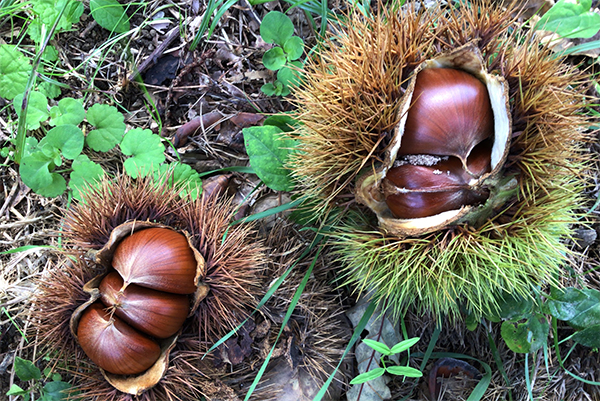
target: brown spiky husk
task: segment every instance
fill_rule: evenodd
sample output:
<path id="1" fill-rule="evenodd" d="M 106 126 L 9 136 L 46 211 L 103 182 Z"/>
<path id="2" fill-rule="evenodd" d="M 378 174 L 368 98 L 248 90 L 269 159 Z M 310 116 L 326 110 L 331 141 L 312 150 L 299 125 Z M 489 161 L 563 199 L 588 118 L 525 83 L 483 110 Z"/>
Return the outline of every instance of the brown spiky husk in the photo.
<path id="1" fill-rule="evenodd" d="M 315 216 L 352 196 L 354 180 L 361 170 L 374 171 L 385 149 L 387 138 L 398 121 L 397 108 L 410 74 L 418 64 L 439 54 L 473 42 L 480 50 L 488 72 L 504 77 L 509 87 L 513 137 L 504 175 L 518 177 L 518 194 L 480 226 L 452 228 L 420 237 L 399 238 L 377 230 L 371 211 L 359 209 L 369 220 L 347 218 L 338 225 L 342 233 L 337 239 L 340 257 L 345 262 L 347 281 L 361 291 L 374 289 L 376 298 L 387 299 L 397 313 L 403 312 L 410 303 L 441 316 L 448 313 L 455 318 L 461 317 L 460 303 L 465 302 L 469 310 L 479 316 L 495 309 L 495 294 L 505 291 L 528 295 L 532 287 L 541 283 L 554 283 L 570 253 L 562 241 L 569 236 L 572 225 L 578 221 L 589 158 L 585 148 L 592 137 L 585 130 L 587 123 L 584 114 L 587 75 L 564 61 L 539 43 L 534 31 L 521 30 L 509 12 L 494 2 L 476 1 L 453 8 L 440 6 L 428 10 L 382 6 L 368 18 L 358 12 L 349 16 L 319 55 L 307 61 L 305 85 L 296 92 L 300 120 L 298 152 L 290 163 L 292 172 L 301 184 L 297 192 L 311 199 Z"/>
<path id="2" fill-rule="evenodd" d="M 182 400 L 198 398 L 202 393 L 201 384 L 207 382 L 206 369 L 210 370 L 210 364 L 198 362 L 210 345 L 248 316 L 255 306 L 262 287 L 260 272 L 266 265 L 265 248 L 257 238 L 253 224 L 230 226 L 235 211 L 230 201 L 221 200 L 214 196 L 202 196 L 196 199 L 183 197 L 164 180 L 156 180 L 150 177 L 134 180 L 126 175 L 110 181 L 106 180 L 84 194 L 82 202 L 75 204 L 65 212 L 63 236 L 66 250 L 62 262 L 40 279 L 32 318 L 36 321 L 37 344 L 42 348 L 49 350 L 58 363 L 77 377 L 77 385 L 74 390 L 79 390 L 81 398 L 104 400 Z M 210 287 L 210 292 L 184 326 L 181 336 L 171 356 L 171 363 L 166 375 L 156 386 L 137 397 L 120 393 L 105 382 L 98 370 L 89 361 L 70 332 L 69 321 L 74 310 L 90 297 L 83 290 L 83 285 L 96 275 L 106 272 L 107 267 L 98 265 L 92 259 L 94 252 L 103 246 L 113 229 L 123 223 L 134 220 L 160 223 L 185 232 L 206 260 L 206 275 L 200 279 Z"/>

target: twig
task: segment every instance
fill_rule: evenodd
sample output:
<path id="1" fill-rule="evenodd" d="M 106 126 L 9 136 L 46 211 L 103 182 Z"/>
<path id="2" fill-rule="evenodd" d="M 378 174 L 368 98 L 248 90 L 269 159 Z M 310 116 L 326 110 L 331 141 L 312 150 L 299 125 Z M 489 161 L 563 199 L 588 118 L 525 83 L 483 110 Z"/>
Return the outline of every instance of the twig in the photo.
<path id="1" fill-rule="evenodd" d="M 179 33 L 179 28 L 180 27 L 176 26 L 167 33 L 166 37 L 160 45 L 140 64 L 128 78 L 129 81 L 133 81 L 138 75 L 142 73 L 151 66 L 155 64 L 158 59 L 178 35 Z"/>

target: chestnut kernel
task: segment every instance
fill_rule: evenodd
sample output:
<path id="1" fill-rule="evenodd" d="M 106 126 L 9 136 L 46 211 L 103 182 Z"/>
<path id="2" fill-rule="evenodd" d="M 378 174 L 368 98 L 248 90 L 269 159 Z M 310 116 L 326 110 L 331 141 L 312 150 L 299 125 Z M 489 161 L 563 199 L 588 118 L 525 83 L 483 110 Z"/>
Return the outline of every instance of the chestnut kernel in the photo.
<path id="1" fill-rule="evenodd" d="M 121 375 L 130 375 L 142 373 L 153 365 L 159 358 L 161 351 L 159 345 L 148 337 L 140 333 L 117 317 L 110 314 L 104 310 L 104 306 L 99 302 L 91 305 L 85 310 L 80 319 L 77 331 L 77 336 L 82 349 L 91 360 L 100 367 L 110 373 Z"/>
<path id="2" fill-rule="evenodd" d="M 176 294 L 192 294 L 197 290 L 194 281 L 196 274 L 197 262 L 193 252 L 185 236 L 173 230 L 165 228 L 148 228 L 136 232 L 122 240 L 117 246 L 113 257 L 112 264 L 122 277 L 126 286 L 130 284 L 137 284 L 144 287 Z"/>
<path id="3" fill-rule="evenodd" d="M 111 272 L 101 282 L 99 288 L 102 303 L 106 306 L 114 308 L 114 313 L 120 318 L 133 327 L 147 334 L 161 339 L 169 337 L 177 332 L 181 327 L 189 312 L 189 301 L 188 296 L 157 291 L 132 284 L 121 290 L 123 286 L 123 280 L 117 272 Z"/>

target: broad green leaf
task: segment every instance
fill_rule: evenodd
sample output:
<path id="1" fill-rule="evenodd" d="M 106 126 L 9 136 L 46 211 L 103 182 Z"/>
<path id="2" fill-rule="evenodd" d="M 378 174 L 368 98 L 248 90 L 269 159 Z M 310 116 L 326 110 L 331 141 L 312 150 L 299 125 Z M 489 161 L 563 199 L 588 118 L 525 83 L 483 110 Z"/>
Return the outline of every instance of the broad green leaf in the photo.
<path id="1" fill-rule="evenodd" d="M 42 56 L 43 61 L 52 62 L 58 60 L 58 54 L 59 54 L 55 47 L 50 45 L 47 45 Z M 36 47 L 36 51 L 38 50 Z"/>
<path id="2" fill-rule="evenodd" d="M 28 78 L 32 71 L 30 60 L 19 51 L 16 46 L 4 44 L 0 46 L 0 97 L 10 100 L 16 96 L 24 92 L 27 84 Z"/>
<path id="3" fill-rule="evenodd" d="M 38 150 L 22 158 L 19 168 L 19 172 L 22 180 L 28 187 L 35 191 L 40 188 L 46 187 L 52 183 L 52 177 L 50 173 L 50 165 L 52 164 L 53 160 L 47 156 L 41 151 Z"/>
<path id="4" fill-rule="evenodd" d="M 130 28 L 129 19 L 122 5 L 116 0 L 90 0 L 90 9 L 92 17 L 97 21 L 100 26 L 112 32 L 121 33 L 127 32 Z"/>
<path id="5" fill-rule="evenodd" d="M 247 153 L 250 159 L 250 163 L 255 172 L 262 181 L 270 188 L 277 191 L 288 191 L 293 189 L 293 183 L 288 171 L 284 166 L 295 145 L 295 141 L 284 137 L 281 130 L 277 127 L 273 126 L 264 126 L 260 127 L 251 127 L 242 129 Z"/>
<path id="6" fill-rule="evenodd" d="M 33 3 L 33 11 L 37 16 L 30 25 L 27 31 L 33 41 L 37 43 L 41 43 L 41 27 L 43 23 L 48 29 L 53 25 L 61 10 L 66 3 L 65 10 L 57 26 L 57 31 L 62 31 L 70 29 L 73 23 L 77 23 L 84 10 L 83 4 L 77 0 L 37 0 Z"/>
<path id="7" fill-rule="evenodd" d="M 40 122 L 46 120 L 49 116 L 47 99 L 45 95 L 37 91 L 34 91 L 30 93 L 27 106 L 26 121 L 27 130 L 34 130 L 40 128 Z M 21 117 L 21 110 L 23 99 L 23 94 L 19 94 L 14 98 L 13 103 L 16 113 L 19 118 Z"/>
<path id="8" fill-rule="evenodd" d="M 385 373 L 385 369 L 383 368 L 377 368 L 370 371 L 364 373 L 357 376 L 353 379 L 351 380 L 350 384 L 354 385 L 355 384 L 361 384 L 366 382 L 377 378 L 381 376 Z"/>
<path id="9" fill-rule="evenodd" d="M 96 128 L 87 134 L 86 142 L 93 150 L 105 152 L 110 150 L 120 143 L 122 139 L 126 128 L 123 116 L 115 107 L 103 104 L 96 104 L 87 110 L 87 121 Z"/>
<path id="10" fill-rule="evenodd" d="M 65 125 L 60 125 L 50 130 L 44 139 L 49 144 L 61 150 L 62 155 L 67 159 L 72 160 L 81 154 L 84 144 L 84 134 L 77 126 L 70 124 L 63 124 Z"/>
<path id="11" fill-rule="evenodd" d="M 278 114 L 267 117 L 264 121 L 262 125 L 268 125 L 275 126 L 279 128 L 284 132 L 289 132 L 293 131 L 295 126 L 300 125 L 298 121 L 288 115 L 284 114 Z"/>
<path id="12" fill-rule="evenodd" d="M 72 189 L 73 197 L 78 200 L 81 200 L 81 195 L 87 186 L 93 187 L 97 186 L 97 182 L 104 176 L 104 171 L 100 165 L 92 161 L 85 155 L 80 155 L 72 162 L 72 168 L 73 170 L 70 175 L 69 187 Z"/>
<path id="13" fill-rule="evenodd" d="M 50 110 L 50 116 L 51 118 L 49 123 L 54 126 L 65 124 L 79 125 L 84 120 L 85 116 L 85 110 L 80 101 L 72 98 L 64 98 L 59 101 L 57 106 L 53 106 Z"/>
<path id="14" fill-rule="evenodd" d="M 555 32 L 560 36 L 564 38 L 589 38 L 595 35 L 600 29 L 600 14 L 590 10 L 592 2 L 591 0 L 560 0 L 545 14 L 541 18 L 534 28 Z"/>
<path id="15" fill-rule="evenodd" d="M 260 27 L 260 34 L 263 40 L 267 43 L 275 43 L 282 47 L 288 39 L 294 34 L 294 27 L 291 19 L 281 12 L 275 11 L 271 11 L 264 17 Z"/>
<path id="16" fill-rule="evenodd" d="M 12 385 L 6 394 L 8 396 L 14 395 L 17 396 L 22 396 L 28 394 L 28 392 L 17 385 L 16 384 L 12 384 Z"/>
<path id="17" fill-rule="evenodd" d="M 161 138 L 147 129 L 136 128 L 128 132 L 123 139 L 120 145 L 123 154 L 134 157 L 129 158 L 123 163 L 127 174 L 136 179 L 139 174 L 146 175 L 153 170 L 159 168 L 159 165 L 165 161 L 165 157 L 164 152 L 165 148 L 161 141 Z"/>
<path id="18" fill-rule="evenodd" d="M 384 355 L 388 356 L 392 354 L 392 353 L 389 347 L 385 344 L 374 340 L 368 339 L 364 339 L 363 342 L 367 345 L 372 348 L 376 351 Z"/>
<path id="19" fill-rule="evenodd" d="M 263 63 L 266 68 L 274 71 L 278 70 L 284 66 L 287 60 L 284 52 L 281 47 L 275 47 L 266 51 L 263 57 Z"/>
<path id="20" fill-rule="evenodd" d="M 191 194 L 192 199 L 196 199 L 202 193 L 202 181 L 198 173 L 188 165 L 182 163 L 177 162 L 170 164 L 164 164 L 155 170 L 155 177 L 158 178 L 168 176 L 169 183 L 177 188 L 182 188 L 182 195 Z"/>
<path id="21" fill-rule="evenodd" d="M 395 375 L 403 376 L 415 378 L 421 377 L 423 376 L 422 372 L 417 369 L 409 367 L 403 366 L 392 366 L 387 368 L 387 372 L 388 372 Z"/>
<path id="22" fill-rule="evenodd" d="M 283 49 L 287 56 L 287 60 L 291 62 L 298 59 L 302 56 L 304 50 L 303 45 L 304 47 L 304 42 L 300 37 L 296 36 L 292 36 L 283 44 Z"/>
<path id="23" fill-rule="evenodd" d="M 396 354 L 404 351 L 408 349 L 418 342 L 421 339 L 418 337 L 413 337 L 415 338 L 408 339 L 401 342 L 397 344 L 392 347 L 391 352 L 392 354 Z"/>
<path id="24" fill-rule="evenodd" d="M 61 91 L 59 86 L 51 82 L 44 81 L 39 83 L 37 90 L 39 91 L 47 97 L 53 99 L 54 99 L 61 95 Z"/>
<path id="25" fill-rule="evenodd" d="M 580 290 L 573 288 L 566 288 L 562 290 L 553 290 L 551 294 L 552 298 L 546 302 L 546 306 L 551 314 L 558 319 L 566 321 L 567 323 L 577 329 L 581 329 L 600 324 L 600 292 L 593 289 L 586 289 Z"/>
<path id="26" fill-rule="evenodd" d="M 52 381 L 45 384 L 42 392 L 44 401 L 60 401 L 68 399 L 68 393 L 66 390 L 70 389 L 71 387 L 69 383 L 60 381 Z"/>
<path id="27" fill-rule="evenodd" d="M 485 317 L 494 322 L 499 322 L 503 319 L 517 320 L 523 318 L 529 314 L 533 306 L 533 302 L 530 298 L 525 298 L 515 295 L 504 293 L 498 297 L 498 309 L 495 314 Z"/>
<path id="28" fill-rule="evenodd" d="M 53 198 L 51 197 L 56 197 L 61 195 L 65 192 L 67 187 L 66 185 L 66 181 L 60 174 L 56 173 L 51 173 L 52 182 L 48 185 L 44 187 L 35 190 L 36 193 L 43 196 Z"/>
<path id="29" fill-rule="evenodd" d="M 301 82 L 302 78 L 302 74 L 300 70 L 301 64 L 300 62 L 293 62 L 287 65 L 286 65 L 279 70 L 277 74 L 277 80 L 281 82 L 288 90 L 292 87 L 297 87 Z"/>
<path id="30" fill-rule="evenodd" d="M 14 367 L 15 373 L 21 381 L 38 380 L 42 379 L 41 378 L 41 373 L 40 369 L 35 366 L 31 361 L 23 359 L 17 356 L 14 361 Z"/>
<path id="31" fill-rule="evenodd" d="M 266 83 L 261 87 L 261 91 L 267 95 L 268 96 L 277 96 L 277 89 L 273 83 Z"/>
<path id="32" fill-rule="evenodd" d="M 573 335 L 572 340 L 577 342 L 585 346 L 592 348 L 600 349 L 600 324 L 595 324 L 597 325 L 590 326 L 582 330 L 577 332 Z"/>
<path id="33" fill-rule="evenodd" d="M 517 353 L 524 353 L 535 352 L 545 344 L 548 338 L 549 328 L 548 323 L 542 315 L 528 317 L 523 323 L 513 323 L 508 321 L 504 321 L 501 327 L 501 334 L 507 345 L 511 350 Z"/>

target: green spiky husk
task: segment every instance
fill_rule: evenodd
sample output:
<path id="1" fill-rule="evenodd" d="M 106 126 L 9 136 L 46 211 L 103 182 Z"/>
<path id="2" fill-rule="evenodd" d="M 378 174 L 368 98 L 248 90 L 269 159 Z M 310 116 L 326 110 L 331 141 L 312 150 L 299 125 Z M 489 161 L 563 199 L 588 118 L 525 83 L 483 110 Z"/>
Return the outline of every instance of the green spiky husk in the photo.
<path id="1" fill-rule="evenodd" d="M 515 176 L 519 182 L 517 194 L 480 226 L 456 226 L 418 237 L 397 237 L 379 231 L 374 225 L 376 220 L 370 211 L 358 207 L 358 219 L 348 215 L 339 222 L 334 239 L 339 258 L 344 264 L 346 282 L 361 291 L 373 291 L 375 298 L 384 299 L 399 314 L 412 304 L 421 310 L 457 318 L 462 306 L 478 316 L 495 310 L 497 294 L 503 291 L 529 296 L 533 287 L 546 283 L 558 285 L 562 266 L 567 262 L 569 251 L 563 242 L 578 219 L 577 211 L 581 209 L 589 157 L 584 145 L 592 139 L 585 131 L 587 121 L 580 111 L 585 107 L 586 74 L 567 65 L 539 43 L 534 33 L 519 30 L 508 12 L 490 2 L 476 2 L 472 7 L 464 4 L 453 10 L 440 8 L 419 12 L 413 10 L 391 11 L 384 9 L 369 17 L 354 14 L 318 57 L 308 61 L 305 85 L 296 94 L 302 127 L 299 131 L 299 151 L 291 162 L 292 172 L 300 184 L 299 192 L 309 198 L 322 200 L 312 209 L 317 217 L 352 194 L 355 177 L 362 170 L 374 170 L 385 148 L 386 138 L 397 123 L 397 106 L 402 96 L 402 87 L 418 63 L 468 43 L 475 43 L 481 51 L 488 72 L 503 76 L 509 87 L 513 138 L 504 170 L 505 176 Z"/>

